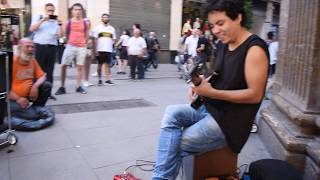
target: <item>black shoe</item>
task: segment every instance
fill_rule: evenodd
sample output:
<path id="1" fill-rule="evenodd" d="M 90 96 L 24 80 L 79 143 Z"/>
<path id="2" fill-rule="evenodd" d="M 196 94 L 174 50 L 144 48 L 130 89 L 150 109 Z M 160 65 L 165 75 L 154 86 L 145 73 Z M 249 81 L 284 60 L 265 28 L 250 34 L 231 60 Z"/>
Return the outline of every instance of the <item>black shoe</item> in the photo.
<path id="1" fill-rule="evenodd" d="M 64 87 L 60 87 L 55 94 L 55 95 L 59 95 L 66 94 L 66 91 Z"/>
<path id="2" fill-rule="evenodd" d="M 55 101 L 58 99 L 54 96 L 52 95 L 51 95 L 47 98 Z"/>
<path id="3" fill-rule="evenodd" d="M 76 89 L 76 92 L 84 94 L 87 94 L 87 91 L 85 90 L 80 86 Z"/>
<path id="4" fill-rule="evenodd" d="M 114 83 L 110 80 L 108 80 L 103 83 L 106 85 L 114 85 Z"/>
<path id="5" fill-rule="evenodd" d="M 98 83 L 99 86 L 103 85 L 102 80 L 99 80 Z"/>

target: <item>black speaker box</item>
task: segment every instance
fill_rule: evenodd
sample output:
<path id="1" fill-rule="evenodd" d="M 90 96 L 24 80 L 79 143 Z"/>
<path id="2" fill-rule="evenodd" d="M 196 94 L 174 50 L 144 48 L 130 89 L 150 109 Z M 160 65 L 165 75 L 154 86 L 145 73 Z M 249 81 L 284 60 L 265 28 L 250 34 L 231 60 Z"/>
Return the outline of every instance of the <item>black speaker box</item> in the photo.
<path id="1" fill-rule="evenodd" d="M 4 53 L 0 51 L 0 94 L 6 93 L 7 91 L 6 83 L 7 77 L 6 73 L 8 70 L 9 74 L 9 78 L 8 76 L 9 81 L 9 85 L 11 86 L 11 82 L 12 66 L 13 53 L 12 52 Z M 3 120 L 6 115 L 7 111 L 7 106 L 6 99 L 1 97 L 3 97 L 3 95 L 1 95 L 0 102 L 0 129 L 3 124 Z M 9 63 L 9 69 L 6 68 L 6 58 L 8 55 Z M 10 87 L 9 88 L 10 90 Z"/>

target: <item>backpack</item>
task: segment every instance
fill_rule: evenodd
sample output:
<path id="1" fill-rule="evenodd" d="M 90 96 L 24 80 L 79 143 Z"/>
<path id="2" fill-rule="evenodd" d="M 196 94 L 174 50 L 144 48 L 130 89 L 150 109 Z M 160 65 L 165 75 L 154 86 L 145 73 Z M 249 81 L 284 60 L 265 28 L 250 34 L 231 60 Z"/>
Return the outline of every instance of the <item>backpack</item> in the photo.
<path id="1" fill-rule="evenodd" d="M 264 159 L 253 162 L 250 164 L 249 173 L 251 180 L 302 180 L 303 178 L 303 174 L 285 161 L 274 159 Z"/>

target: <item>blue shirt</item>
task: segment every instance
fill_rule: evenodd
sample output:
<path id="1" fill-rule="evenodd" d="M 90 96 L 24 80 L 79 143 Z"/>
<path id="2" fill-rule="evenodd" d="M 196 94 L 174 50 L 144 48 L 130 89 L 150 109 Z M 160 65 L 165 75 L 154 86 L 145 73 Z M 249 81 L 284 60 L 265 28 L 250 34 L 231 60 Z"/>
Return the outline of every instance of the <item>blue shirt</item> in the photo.
<path id="1" fill-rule="evenodd" d="M 50 20 L 43 22 L 35 32 L 34 30 L 33 38 L 33 42 L 35 43 L 45 45 L 43 44 L 57 45 L 58 43 L 59 33 L 60 29 L 57 20 Z M 43 16 L 40 15 L 32 19 L 32 25 L 36 24 L 37 23 L 41 20 Z"/>

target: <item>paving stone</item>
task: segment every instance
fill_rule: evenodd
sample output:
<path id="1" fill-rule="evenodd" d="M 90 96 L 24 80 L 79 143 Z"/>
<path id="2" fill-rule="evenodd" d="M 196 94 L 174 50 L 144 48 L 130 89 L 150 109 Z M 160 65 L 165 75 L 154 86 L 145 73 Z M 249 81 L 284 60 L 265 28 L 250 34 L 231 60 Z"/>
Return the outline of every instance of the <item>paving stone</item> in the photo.
<path id="1" fill-rule="evenodd" d="M 92 170 L 86 163 L 83 158 L 77 150 L 73 149 L 57 151 L 36 154 L 15 158 L 11 158 L 10 161 L 11 180 L 73 180 L 99 180 L 95 174 Z"/>

